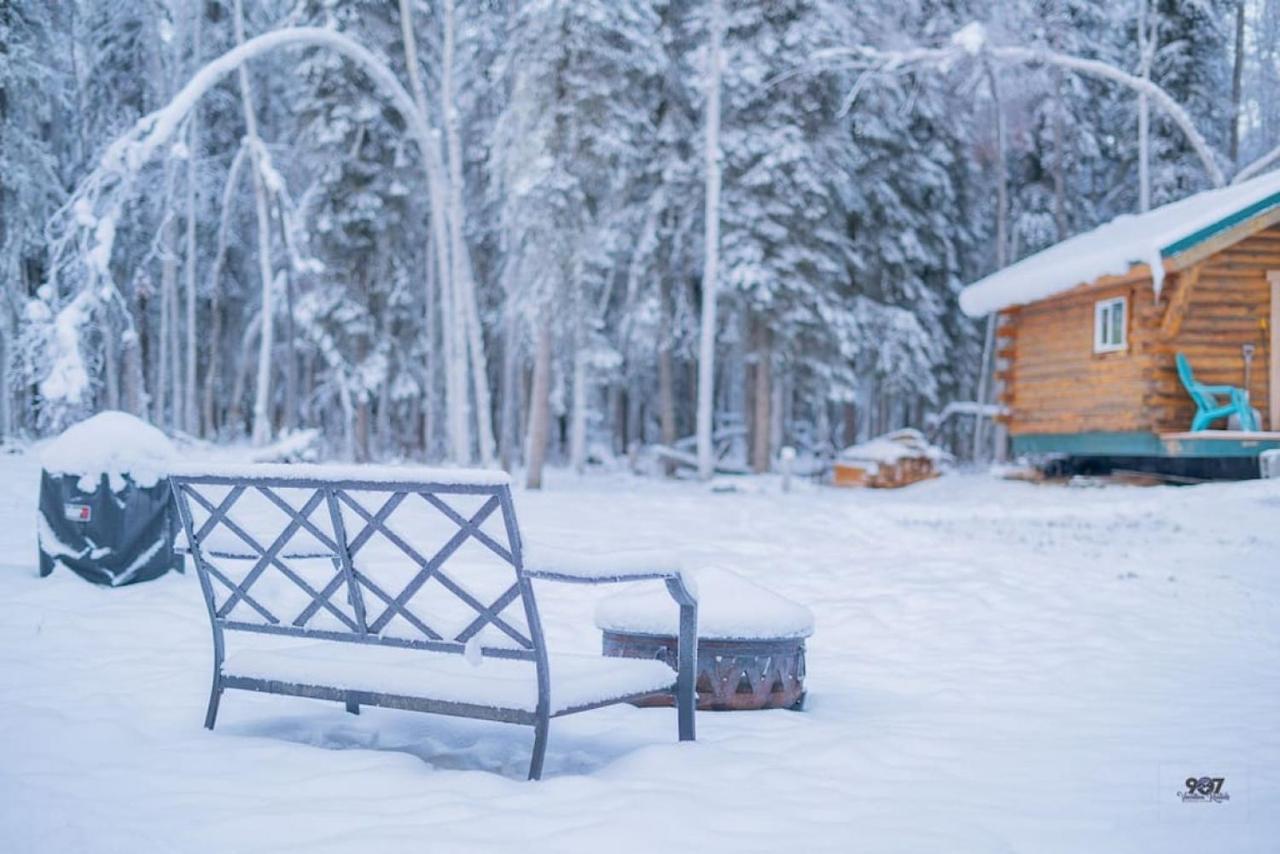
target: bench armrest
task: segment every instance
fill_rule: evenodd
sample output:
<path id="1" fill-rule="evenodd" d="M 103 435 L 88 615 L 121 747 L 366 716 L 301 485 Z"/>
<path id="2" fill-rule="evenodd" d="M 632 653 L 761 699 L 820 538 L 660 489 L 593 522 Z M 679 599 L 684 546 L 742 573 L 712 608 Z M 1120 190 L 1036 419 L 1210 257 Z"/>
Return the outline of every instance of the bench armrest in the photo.
<path id="1" fill-rule="evenodd" d="M 525 575 L 532 578 L 572 583 L 593 584 L 656 580 L 678 581 L 689 593 L 691 598 L 696 600 L 696 593 L 691 580 L 686 577 L 678 561 L 669 554 L 655 551 L 638 550 L 604 553 L 581 552 L 527 545 L 524 552 L 523 565 Z"/>
<path id="2" fill-rule="evenodd" d="M 694 713 L 696 704 L 698 602 L 696 584 L 683 573 L 678 561 L 671 556 L 660 552 L 635 550 L 600 554 L 567 551 L 526 545 L 523 557 L 523 573 L 530 578 L 581 584 L 618 583 L 646 580 L 663 580 L 670 595 L 679 607 L 678 658 L 676 700 L 680 738 L 683 741 L 695 739 Z"/>

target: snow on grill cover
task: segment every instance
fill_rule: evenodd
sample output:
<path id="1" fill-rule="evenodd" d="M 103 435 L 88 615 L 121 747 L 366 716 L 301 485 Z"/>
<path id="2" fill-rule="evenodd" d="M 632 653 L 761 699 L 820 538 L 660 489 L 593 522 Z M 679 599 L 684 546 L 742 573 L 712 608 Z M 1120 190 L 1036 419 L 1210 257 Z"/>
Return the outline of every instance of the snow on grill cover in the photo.
<path id="1" fill-rule="evenodd" d="M 176 450 L 161 431 L 125 412 L 102 412 L 67 429 L 41 449 L 42 474 L 37 524 L 40 574 L 45 577 L 61 565 L 93 583 L 116 586 L 150 580 L 183 565 L 172 548 L 178 522 L 166 476 L 169 465 L 176 459 Z"/>

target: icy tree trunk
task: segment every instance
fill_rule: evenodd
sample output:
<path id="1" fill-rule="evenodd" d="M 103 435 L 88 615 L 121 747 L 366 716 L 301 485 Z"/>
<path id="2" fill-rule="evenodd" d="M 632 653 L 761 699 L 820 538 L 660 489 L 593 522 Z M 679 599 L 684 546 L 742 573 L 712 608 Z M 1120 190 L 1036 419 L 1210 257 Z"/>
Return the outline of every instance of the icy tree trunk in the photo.
<path id="1" fill-rule="evenodd" d="M 1245 61 L 1245 32 L 1246 4 L 1245 0 L 1237 0 L 1236 9 L 1236 22 L 1234 48 L 1229 137 L 1229 159 L 1233 169 L 1237 167 L 1239 162 L 1239 147 L 1244 65 Z"/>
<path id="2" fill-rule="evenodd" d="M 99 317 L 103 342 L 103 361 L 102 372 L 104 379 L 105 404 L 108 409 L 120 409 L 120 384 L 117 334 L 113 320 L 110 315 L 109 306 L 105 306 Z M 0 438 L 4 435 L 3 419 L 0 417 Z M 3 347 L 0 345 L 0 359 L 3 359 Z M 5 338 L 4 334 L 0 331 L 0 343 Z"/>
<path id="3" fill-rule="evenodd" d="M 439 322 L 436 310 L 436 299 L 439 286 L 436 275 L 434 240 L 428 246 L 424 257 L 425 267 L 424 274 L 425 298 L 424 321 L 426 325 L 427 347 L 424 359 L 423 406 L 423 454 L 430 460 L 435 450 L 435 444 L 437 414 L 435 381 L 438 371 L 437 355 L 440 343 Z"/>
<path id="4" fill-rule="evenodd" d="M 1063 135 L 1063 110 L 1064 100 L 1062 92 L 1062 75 L 1060 69 L 1054 69 L 1055 96 L 1052 127 L 1054 154 L 1053 177 L 1055 226 L 1057 240 L 1062 241 L 1068 238 L 1068 225 L 1066 209 L 1065 150 Z"/>
<path id="5" fill-rule="evenodd" d="M 574 471 L 580 474 L 586 469 L 586 437 L 588 398 L 587 390 L 589 367 L 585 348 L 580 335 L 574 350 L 570 426 L 570 464 Z"/>
<path id="6" fill-rule="evenodd" d="M 757 473 L 764 473 L 770 470 L 771 425 L 770 412 L 772 375 L 771 332 L 766 322 L 760 317 L 756 318 L 754 385 L 752 468 Z"/>
<path id="7" fill-rule="evenodd" d="M 356 425 L 356 409 L 354 405 L 347 379 L 340 371 L 336 371 L 336 383 L 343 419 L 344 457 L 348 460 L 355 460 L 357 452 Z"/>
<path id="8" fill-rule="evenodd" d="M 552 344 L 550 308 L 544 307 L 538 324 L 531 393 L 530 392 L 526 485 L 530 490 L 541 489 L 549 434 Z"/>
<path id="9" fill-rule="evenodd" d="M 780 452 L 784 441 L 784 427 L 785 423 L 784 410 L 788 396 L 787 392 L 788 378 L 785 370 L 781 370 L 771 377 L 772 383 L 772 397 L 770 407 L 770 458 L 776 458 Z"/>
<path id="10" fill-rule="evenodd" d="M 13 379 L 11 365 L 11 344 L 14 334 L 10 313 L 6 300 L 0 303 L 0 442 L 8 441 L 13 436 L 13 412 L 11 392 Z"/>
<path id="11" fill-rule="evenodd" d="M 201 406 L 202 435 L 209 436 L 216 434 L 219 424 L 215 404 L 215 397 L 220 379 L 220 367 L 221 357 L 220 348 L 222 337 L 222 311 L 221 302 L 216 291 L 211 292 L 209 314 L 210 319 L 209 344 L 209 356 Z"/>
<path id="12" fill-rule="evenodd" d="M 367 394 L 361 394 L 355 409 L 355 426 L 354 461 L 361 463 L 368 462 L 370 458 L 369 403 Z"/>
<path id="13" fill-rule="evenodd" d="M 1138 136 L 1139 212 L 1147 212 L 1150 207 L 1150 121 L 1148 95 L 1141 91 L 1138 97 Z M 1155 56 L 1156 32 L 1154 23 L 1149 20 L 1151 13 L 1148 7 L 1148 0 L 1140 0 L 1139 5 L 1138 32 L 1139 62 L 1139 76 L 1145 83 L 1150 81 L 1151 67 Z"/>
<path id="14" fill-rule="evenodd" d="M 518 350 L 518 331 L 517 316 L 509 289 L 504 282 L 504 292 L 506 296 L 503 325 L 503 359 L 500 386 L 499 451 L 500 467 L 511 473 L 514 469 L 517 453 L 516 447 L 518 434 L 516 400 L 516 387 L 518 380 L 517 354 Z"/>
<path id="15" fill-rule="evenodd" d="M 283 272 L 285 283 L 285 298 L 286 302 L 285 321 L 285 363 L 284 430 L 291 433 L 296 425 L 297 391 L 297 361 L 296 332 L 294 318 L 294 282 L 290 271 L 286 268 Z"/>
<path id="16" fill-rule="evenodd" d="M 456 105 L 454 79 L 455 31 L 455 3 L 451 0 L 443 0 L 443 37 L 441 91 L 449 184 L 449 215 L 451 250 L 458 299 L 465 322 L 476 414 L 477 441 L 481 464 L 491 466 L 494 460 L 494 444 L 491 403 L 486 356 L 475 282 L 465 235 L 464 179 L 458 111 Z"/>
<path id="17" fill-rule="evenodd" d="M 1149 105 L 1145 95 L 1140 95 L 1138 105 L 1138 129 L 1139 143 L 1138 147 L 1139 197 L 1138 207 L 1140 212 L 1147 212 L 1150 208 L 1150 132 Z"/>
<path id="18" fill-rule="evenodd" d="M 139 417 L 146 417 L 145 370 L 140 336 L 132 330 L 122 338 L 121 371 L 122 405 L 124 410 Z M 140 316 L 144 314 L 140 306 L 134 313 Z"/>
<path id="19" fill-rule="evenodd" d="M 202 425 L 206 434 L 213 434 L 217 428 L 215 406 L 215 397 L 220 378 L 222 319 L 219 282 L 226 257 L 230 227 L 230 215 L 236 187 L 248 147 L 242 144 L 232 159 L 221 199 L 221 211 L 214 258 L 208 276 L 208 288 L 210 295 L 210 315 L 209 360 L 203 392 L 202 411 Z"/>
<path id="20" fill-rule="evenodd" d="M 260 328 L 262 324 L 262 315 L 260 310 L 252 316 L 247 324 L 243 333 L 236 363 L 228 416 L 228 420 L 238 432 L 242 426 L 243 418 L 243 400 L 252 358 L 252 348 L 260 336 Z"/>
<path id="21" fill-rule="evenodd" d="M 445 188 L 446 179 L 439 149 L 438 133 L 428 132 L 423 142 L 423 157 L 428 180 L 430 215 L 440 288 L 445 359 L 446 421 L 451 461 L 466 463 L 471 459 L 471 442 L 467 409 L 467 341 L 465 334 L 467 320 L 461 297 L 465 297 L 456 281 Z M 403 48 L 416 110 L 425 126 L 430 112 L 418 60 L 416 37 L 413 25 L 411 0 L 399 0 L 399 7 Z"/>
<path id="22" fill-rule="evenodd" d="M 674 446 L 677 431 L 672 348 L 669 331 L 670 323 L 669 311 L 664 292 L 663 303 L 663 323 L 661 327 L 657 355 L 659 411 L 662 444 L 668 447 Z M 664 463 L 664 472 L 669 477 L 675 473 L 675 463 L 667 459 Z"/>
<path id="23" fill-rule="evenodd" d="M 168 294 L 167 304 L 169 313 L 168 330 L 169 334 L 168 351 L 170 363 L 170 397 L 169 420 L 170 430 L 182 430 L 181 420 L 183 395 L 182 382 L 181 335 L 180 312 L 181 305 L 178 288 L 178 235 L 176 217 L 173 221 L 173 228 L 170 249 L 173 262 L 173 271 L 166 283 Z"/>
<path id="24" fill-rule="evenodd" d="M 518 403 L 522 381 L 520 363 L 517 359 L 520 349 L 520 313 L 516 309 L 516 266 L 507 261 L 502 271 L 503 314 L 502 327 L 502 373 L 499 391 L 498 453 L 503 470 L 515 471 L 520 439 L 520 407 Z"/>
<path id="25" fill-rule="evenodd" d="M 271 254 L 269 213 L 261 163 L 262 152 L 249 76 L 246 66 L 242 63 L 238 65 L 238 80 L 247 137 L 253 169 L 259 274 L 261 282 L 261 324 L 252 427 L 252 443 L 260 447 L 271 440 L 270 410 L 271 358 L 273 344 L 274 313 L 272 287 L 273 282 Z M 234 7 L 234 34 L 237 46 L 244 46 L 245 40 L 242 0 L 236 0 Z"/>
<path id="26" fill-rule="evenodd" d="M 196 284 L 197 268 L 196 233 L 196 207 L 200 144 L 199 105 L 193 105 L 189 127 L 186 196 L 185 322 L 186 337 L 185 374 L 182 403 L 182 428 L 194 436 L 200 434 L 200 425 L 197 415 L 197 333 L 196 328 L 197 306 Z M 198 69 L 202 62 L 202 22 L 204 15 L 204 0 L 198 0 L 191 11 L 192 23 L 192 59 L 194 67 Z"/>
<path id="27" fill-rule="evenodd" d="M 172 397 L 171 372 L 177 370 L 176 360 L 177 354 L 172 348 L 175 340 L 172 327 L 176 314 L 174 303 L 176 296 L 176 281 L 178 276 L 176 223 L 170 205 L 174 167 L 169 163 L 165 169 L 163 221 L 161 236 L 162 257 L 160 290 L 159 323 L 155 393 L 155 404 L 153 420 L 155 424 L 173 426 L 173 419 L 179 401 Z"/>
<path id="28" fill-rule="evenodd" d="M 705 150 L 706 187 L 704 225 L 704 261 L 699 353 L 696 431 L 698 473 L 701 480 L 710 480 L 714 470 L 714 459 L 712 446 L 716 323 L 716 306 L 719 258 L 719 209 L 721 173 L 719 142 L 721 74 L 721 42 L 724 23 L 722 0 L 712 0 L 709 18 L 710 43 L 706 81 Z"/>
<path id="29" fill-rule="evenodd" d="M 988 65 L 986 72 L 995 111 L 996 123 L 997 211 L 995 257 L 996 269 L 1002 269 L 1007 264 L 1008 230 L 1008 199 L 1007 130 L 998 78 L 992 68 Z M 990 392 L 995 361 L 993 354 L 997 316 L 993 313 L 987 317 L 978 388 L 978 404 L 986 404 Z M 980 463 L 986 455 L 985 436 L 986 419 L 978 414 L 975 418 L 972 453 L 975 463 Z"/>

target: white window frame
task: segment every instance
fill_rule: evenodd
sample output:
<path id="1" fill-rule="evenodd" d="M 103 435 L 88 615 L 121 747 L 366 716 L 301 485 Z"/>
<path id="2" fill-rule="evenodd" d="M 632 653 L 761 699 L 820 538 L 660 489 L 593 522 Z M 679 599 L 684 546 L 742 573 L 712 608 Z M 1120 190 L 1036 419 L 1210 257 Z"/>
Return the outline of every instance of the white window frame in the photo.
<path id="1" fill-rule="evenodd" d="M 1127 297 L 1121 296 L 1096 302 L 1094 316 L 1094 353 L 1120 352 L 1127 349 Z M 1107 340 L 1108 330 L 1112 328 L 1112 318 L 1117 309 L 1120 314 L 1120 336 L 1118 341 Z"/>

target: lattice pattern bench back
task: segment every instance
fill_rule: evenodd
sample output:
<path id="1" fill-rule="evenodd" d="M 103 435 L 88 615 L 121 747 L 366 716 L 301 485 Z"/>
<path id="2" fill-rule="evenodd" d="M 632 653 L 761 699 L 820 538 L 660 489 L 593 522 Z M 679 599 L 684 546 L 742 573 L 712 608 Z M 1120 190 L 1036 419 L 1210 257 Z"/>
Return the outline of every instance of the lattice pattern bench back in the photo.
<path id="1" fill-rule="evenodd" d="M 543 640 L 531 589 L 522 571 L 520 540 L 509 489 L 505 483 L 338 479 L 323 478 L 324 467 L 258 467 L 175 475 L 170 479 L 211 617 L 220 629 L 302 636 L 535 660 Z"/>

